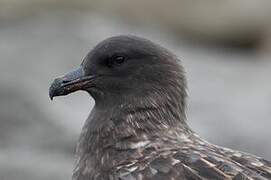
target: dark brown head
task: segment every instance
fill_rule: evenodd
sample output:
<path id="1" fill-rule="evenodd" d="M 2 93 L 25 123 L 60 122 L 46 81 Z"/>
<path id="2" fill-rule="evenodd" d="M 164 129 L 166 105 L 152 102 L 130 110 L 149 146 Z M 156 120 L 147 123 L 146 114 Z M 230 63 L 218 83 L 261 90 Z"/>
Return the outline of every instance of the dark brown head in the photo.
<path id="1" fill-rule="evenodd" d="M 129 102 L 140 104 L 151 104 L 159 106 L 159 103 L 164 103 L 171 101 L 173 106 L 179 106 L 183 110 L 185 105 L 186 89 L 186 82 L 182 66 L 180 65 L 176 56 L 160 46 L 148 40 L 133 36 L 115 36 L 107 39 L 98 44 L 94 49 L 90 51 L 84 59 L 79 69 L 55 80 L 50 88 L 50 98 L 69 94 L 78 90 L 82 90 L 86 91 L 95 99 L 96 105 L 104 105 L 121 104 Z"/>

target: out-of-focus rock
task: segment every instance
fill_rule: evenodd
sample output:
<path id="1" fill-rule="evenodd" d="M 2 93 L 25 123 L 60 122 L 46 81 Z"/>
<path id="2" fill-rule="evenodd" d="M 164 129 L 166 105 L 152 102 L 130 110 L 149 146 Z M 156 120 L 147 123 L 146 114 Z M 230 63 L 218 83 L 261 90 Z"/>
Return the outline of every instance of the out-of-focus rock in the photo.
<path id="1" fill-rule="evenodd" d="M 135 1 L 117 0 L 111 1 L 101 0 L 85 1 L 81 0 L 77 1 L 66 1 L 60 0 L 56 1 L 50 0 L 30 0 L 14 1 L 0 0 L 1 15 L 23 12 L 22 14 L 33 12 L 41 7 L 46 8 L 54 8 L 58 7 L 65 8 L 74 8 L 95 11 L 104 15 L 113 16 L 120 18 L 132 24 L 140 24 L 146 26 L 154 26 L 174 32 L 184 38 L 234 45 L 254 45 L 262 39 L 271 22 L 271 0 L 260 0 L 256 1 L 250 0 L 230 0 L 226 1 L 208 0 L 203 1 L 199 0 L 170 0 L 166 1 L 160 0 L 150 0 L 146 1 L 140 0 Z"/>
<path id="2" fill-rule="evenodd" d="M 144 22 L 145 24 L 151 24 L 155 23 L 162 26 L 163 28 L 171 30 L 184 37 L 196 40 L 204 40 L 218 43 L 222 43 L 236 45 L 248 45 L 256 43 L 260 40 L 271 23 L 271 1 L 266 0 L 252 1 L 237 0 L 223 1 L 209 0 L 205 1 L 195 0 L 197 1 L 185 0 L 179 0 L 181 1 L 172 0 L 166 1 L 158 0 L 142 1 L 144 0 L 134 1 L 130 1 L 118 0 L 118 4 L 114 1 L 110 5 L 107 3 L 102 3 L 105 5 L 102 9 L 106 12 L 112 10 L 116 15 L 127 18 L 129 22 L 131 17 L 132 18 L 137 20 L 137 22 Z"/>
<path id="3" fill-rule="evenodd" d="M 271 24 L 269 30 L 269 31 L 266 32 L 263 37 L 259 44 L 258 48 L 260 53 L 261 53 L 267 57 L 268 59 L 269 60 L 270 60 L 271 52 Z"/>

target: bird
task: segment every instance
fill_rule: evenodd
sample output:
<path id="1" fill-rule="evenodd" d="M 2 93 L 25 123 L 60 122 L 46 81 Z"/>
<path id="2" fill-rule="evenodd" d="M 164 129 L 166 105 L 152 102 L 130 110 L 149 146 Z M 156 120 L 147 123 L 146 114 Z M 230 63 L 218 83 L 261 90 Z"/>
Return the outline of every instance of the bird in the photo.
<path id="1" fill-rule="evenodd" d="M 118 35 L 106 39 L 97 44 L 85 57 L 79 68 L 54 80 L 49 89 L 49 95 L 51 99 L 57 96 L 63 96 L 80 90 L 85 91 L 94 99 L 95 104 L 83 127 L 76 147 L 75 158 L 75 164 L 72 177 L 73 180 L 231 180 L 264 180 L 271 179 L 271 162 L 258 156 L 212 144 L 202 138 L 188 125 L 186 112 L 187 106 L 187 82 L 184 68 L 179 58 L 166 48 L 145 38 L 132 35 Z"/>

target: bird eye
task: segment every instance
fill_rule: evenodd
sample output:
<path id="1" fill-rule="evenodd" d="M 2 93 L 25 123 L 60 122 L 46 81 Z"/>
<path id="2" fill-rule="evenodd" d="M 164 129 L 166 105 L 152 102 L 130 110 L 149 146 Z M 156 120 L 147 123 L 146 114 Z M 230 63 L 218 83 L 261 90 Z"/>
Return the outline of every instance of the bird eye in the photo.
<path id="1" fill-rule="evenodd" d="M 108 67 L 117 66 L 121 65 L 124 61 L 125 63 L 126 58 L 123 56 L 119 55 L 115 56 L 117 55 L 113 56 L 109 58 L 107 58 L 106 63 Z"/>
<path id="2" fill-rule="evenodd" d="M 126 59 L 122 56 L 115 56 L 117 57 L 113 57 L 113 64 L 119 65 L 123 63 L 125 60 Z"/>

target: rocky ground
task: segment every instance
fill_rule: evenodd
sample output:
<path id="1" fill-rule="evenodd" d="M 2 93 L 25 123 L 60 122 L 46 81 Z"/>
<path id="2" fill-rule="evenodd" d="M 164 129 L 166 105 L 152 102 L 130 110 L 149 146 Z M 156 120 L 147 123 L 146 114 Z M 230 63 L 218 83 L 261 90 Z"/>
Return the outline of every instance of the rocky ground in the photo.
<path id="1" fill-rule="evenodd" d="M 78 92 L 64 98 L 58 98 L 51 102 L 48 97 L 48 89 L 51 82 L 54 78 L 78 66 L 85 54 L 97 43 L 101 40 L 112 35 L 123 34 L 134 34 L 143 36 L 162 44 L 176 53 L 180 58 L 185 66 L 189 83 L 189 105 L 188 114 L 189 122 L 198 133 L 213 143 L 253 153 L 271 159 L 271 143 L 270 139 L 271 115 L 271 63 L 269 54 L 261 54 L 246 50 L 208 47 L 192 43 L 186 44 L 163 28 L 149 28 L 142 26 L 135 26 L 93 13 L 84 12 L 76 10 L 51 10 L 37 13 L 32 15 L 18 18 L 2 18 L 0 29 L 0 52 L 1 56 L 0 63 L 0 180 L 25 180 L 70 179 L 72 167 L 74 147 L 83 123 L 91 109 L 93 101 L 86 93 Z"/>

